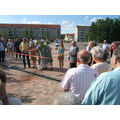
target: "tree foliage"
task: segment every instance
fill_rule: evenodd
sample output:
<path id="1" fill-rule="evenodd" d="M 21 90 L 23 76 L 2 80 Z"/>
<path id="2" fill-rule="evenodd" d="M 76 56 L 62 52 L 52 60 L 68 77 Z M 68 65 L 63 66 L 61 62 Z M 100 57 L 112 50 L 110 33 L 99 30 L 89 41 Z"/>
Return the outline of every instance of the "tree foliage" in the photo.
<path id="1" fill-rule="evenodd" d="M 7 31 L 3 30 L 1 32 L 1 37 L 6 38 L 6 32 Z"/>
<path id="2" fill-rule="evenodd" d="M 43 35 L 44 40 L 45 39 L 49 39 L 49 31 L 47 30 Z"/>
<path id="3" fill-rule="evenodd" d="M 28 38 L 29 37 L 29 33 L 27 29 L 25 29 L 24 32 L 24 37 Z"/>
<path id="4" fill-rule="evenodd" d="M 113 41 L 119 41 L 120 39 L 120 18 L 110 19 L 108 16 L 105 20 L 101 19 L 99 19 L 95 22 L 92 22 L 92 23 L 89 29 L 87 35 L 86 33 L 85 41 L 92 40 L 92 41 L 95 40 L 99 42 L 104 42 L 102 41 L 106 40 L 110 43 Z"/>

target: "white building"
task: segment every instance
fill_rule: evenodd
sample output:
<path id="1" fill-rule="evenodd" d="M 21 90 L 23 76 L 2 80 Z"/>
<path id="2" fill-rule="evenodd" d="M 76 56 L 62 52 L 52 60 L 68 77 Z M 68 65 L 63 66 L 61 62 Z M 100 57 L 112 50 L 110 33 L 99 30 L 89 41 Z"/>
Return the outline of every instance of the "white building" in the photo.
<path id="1" fill-rule="evenodd" d="M 85 37 L 87 32 L 88 32 L 89 26 L 76 26 L 75 31 L 75 41 L 83 41 Z"/>
<path id="2" fill-rule="evenodd" d="M 74 34 L 66 34 L 64 40 L 64 41 L 69 42 L 73 40 L 74 40 Z"/>

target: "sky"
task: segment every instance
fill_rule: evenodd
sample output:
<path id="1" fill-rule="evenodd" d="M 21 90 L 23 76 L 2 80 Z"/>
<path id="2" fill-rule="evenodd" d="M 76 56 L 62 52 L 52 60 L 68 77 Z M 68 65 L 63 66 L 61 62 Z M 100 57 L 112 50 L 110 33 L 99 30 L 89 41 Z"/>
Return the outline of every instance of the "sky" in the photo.
<path id="1" fill-rule="evenodd" d="M 74 33 L 75 31 L 76 24 L 77 25 L 86 26 L 90 26 L 92 22 L 94 22 L 98 19 L 106 19 L 108 17 L 114 19 L 114 18 L 118 18 L 120 16 L 118 15 L 0 15 L 0 23 L 7 23 L 24 24 L 60 24 L 61 26 L 61 33 L 63 34 L 70 33 Z"/>

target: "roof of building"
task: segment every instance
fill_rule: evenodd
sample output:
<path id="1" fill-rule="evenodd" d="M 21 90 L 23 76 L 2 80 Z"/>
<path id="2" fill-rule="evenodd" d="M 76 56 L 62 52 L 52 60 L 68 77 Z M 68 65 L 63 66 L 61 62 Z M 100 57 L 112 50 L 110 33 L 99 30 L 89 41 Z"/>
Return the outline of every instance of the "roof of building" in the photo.
<path id="1" fill-rule="evenodd" d="M 90 26 L 75 26 L 78 28 L 85 29 L 89 29 Z"/>
<path id="2" fill-rule="evenodd" d="M 60 25 L 56 25 L 52 24 L 51 25 L 47 24 L 0 24 L 0 27 L 3 28 L 61 28 L 61 26 Z"/>
<path id="3" fill-rule="evenodd" d="M 69 37 L 71 36 L 74 37 L 74 34 L 66 34 L 68 38 Z"/>

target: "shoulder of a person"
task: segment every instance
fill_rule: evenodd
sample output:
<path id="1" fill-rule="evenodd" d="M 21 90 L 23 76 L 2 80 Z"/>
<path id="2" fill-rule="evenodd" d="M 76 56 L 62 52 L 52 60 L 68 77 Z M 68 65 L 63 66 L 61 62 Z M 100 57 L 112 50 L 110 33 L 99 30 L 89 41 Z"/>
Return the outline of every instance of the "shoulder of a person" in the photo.
<path id="1" fill-rule="evenodd" d="M 108 72 L 104 72 L 99 75 L 100 78 L 112 78 L 110 77 L 114 75 L 112 75 L 113 71 L 106 71 Z"/>
<path id="2" fill-rule="evenodd" d="M 95 68 L 99 65 L 95 64 L 92 64 L 94 65 L 90 66 L 90 68 L 94 69 Z"/>
<path id="3" fill-rule="evenodd" d="M 94 68 L 98 68 L 95 66 L 91 68 L 90 66 L 89 70 L 94 74 L 99 75 L 99 72 Z"/>
<path id="4" fill-rule="evenodd" d="M 71 68 L 67 70 L 67 74 L 75 74 L 77 69 L 78 68 Z"/>

